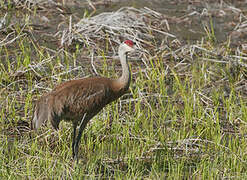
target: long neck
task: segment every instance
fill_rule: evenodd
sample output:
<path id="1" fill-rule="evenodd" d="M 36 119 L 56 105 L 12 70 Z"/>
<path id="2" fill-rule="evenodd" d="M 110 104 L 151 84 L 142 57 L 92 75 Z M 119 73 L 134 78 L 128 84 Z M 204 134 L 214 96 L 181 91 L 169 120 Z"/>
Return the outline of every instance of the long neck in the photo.
<path id="1" fill-rule="evenodd" d="M 121 77 L 117 79 L 117 84 L 118 84 L 120 89 L 122 89 L 127 90 L 130 84 L 131 76 L 130 69 L 129 71 L 129 66 L 127 62 L 127 56 L 125 52 L 124 53 L 120 47 L 119 50 L 119 55 L 122 68 L 122 73 Z"/>

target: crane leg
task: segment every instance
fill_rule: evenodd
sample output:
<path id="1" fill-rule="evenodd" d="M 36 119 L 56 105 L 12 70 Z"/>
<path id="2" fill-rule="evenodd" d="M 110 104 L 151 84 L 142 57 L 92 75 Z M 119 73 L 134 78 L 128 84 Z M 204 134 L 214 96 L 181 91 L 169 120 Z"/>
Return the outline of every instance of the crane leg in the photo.
<path id="1" fill-rule="evenodd" d="M 113 120 L 114 119 L 110 117 L 108 121 L 105 123 L 107 123 L 106 128 L 106 130 L 111 130 Z"/>
<path id="2" fill-rule="evenodd" d="M 88 119 L 85 119 L 86 114 L 85 114 L 81 122 L 79 127 L 79 131 L 74 143 L 72 144 L 74 144 L 73 147 L 73 153 L 74 151 L 73 155 L 74 161 L 75 159 L 78 163 L 78 152 L 79 144 L 81 139 L 82 133 L 85 128 L 88 121 Z"/>
<path id="3" fill-rule="evenodd" d="M 72 143 L 72 153 L 73 157 L 75 157 L 75 153 L 74 149 L 76 137 L 76 135 L 77 123 L 73 123 L 73 127 L 72 140 L 73 140 Z"/>

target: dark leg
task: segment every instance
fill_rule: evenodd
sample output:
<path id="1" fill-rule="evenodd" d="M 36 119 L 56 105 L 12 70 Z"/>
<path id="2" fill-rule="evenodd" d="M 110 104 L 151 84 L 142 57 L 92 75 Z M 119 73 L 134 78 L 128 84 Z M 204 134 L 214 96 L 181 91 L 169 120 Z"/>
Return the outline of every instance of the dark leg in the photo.
<path id="1" fill-rule="evenodd" d="M 75 156 L 74 147 L 75 145 L 76 135 L 77 123 L 73 123 L 73 128 L 72 141 L 73 139 L 72 144 L 72 154 L 74 158 Z"/>
<path id="2" fill-rule="evenodd" d="M 113 119 L 113 117 L 109 117 L 109 120 L 105 123 L 107 123 L 106 128 L 106 130 L 111 130 Z"/>
<path id="3" fill-rule="evenodd" d="M 88 120 L 86 117 L 85 119 L 86 113 L 83 117 L 83 118 L 80 124 L 79 131 L 74 144 L 74 155 L 73 157 L 75 161 L 76 159 L 78 163 L 78 149 L 82 134 L 82 133 L 85 128 L 88 121 Z"/>

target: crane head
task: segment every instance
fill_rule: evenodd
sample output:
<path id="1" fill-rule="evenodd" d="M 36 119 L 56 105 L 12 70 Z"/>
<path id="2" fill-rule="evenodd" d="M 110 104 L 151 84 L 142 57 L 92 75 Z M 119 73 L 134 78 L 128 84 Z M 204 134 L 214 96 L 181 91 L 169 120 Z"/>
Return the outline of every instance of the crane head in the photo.
<path id="1" fill-rule="evenodd" d="M 130 40 L 125 40 L 122 44 L 121 48 L 123 52 L 124 51 L 125 53 L 135 51 L 135 49 L 134 42 Z"/>

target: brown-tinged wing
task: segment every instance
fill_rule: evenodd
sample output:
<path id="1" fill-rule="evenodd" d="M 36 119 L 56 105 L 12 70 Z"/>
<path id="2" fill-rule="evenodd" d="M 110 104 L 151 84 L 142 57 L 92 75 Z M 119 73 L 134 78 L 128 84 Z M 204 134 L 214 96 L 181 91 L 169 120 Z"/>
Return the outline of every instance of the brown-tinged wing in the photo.
<path id="1" fill-rule="evenodd" d="M 105 79 L 94 79 L 94 81 L 85 79 L 77 82 L 72 81 L 70 86 L 67 82 L 65 87 L 59 90 L 54 91 L 53 108 L 54 115 L 52 119 L 52 123 L 55 128 L 58 128 L 59 123 L 62 119 L 74 121 L 80 120 L 84 116 L 85 112 L 89 118 L 93 117 L 96 114 L 107 104 L 111 101 L 111 92 L 108 83 Z"/>

